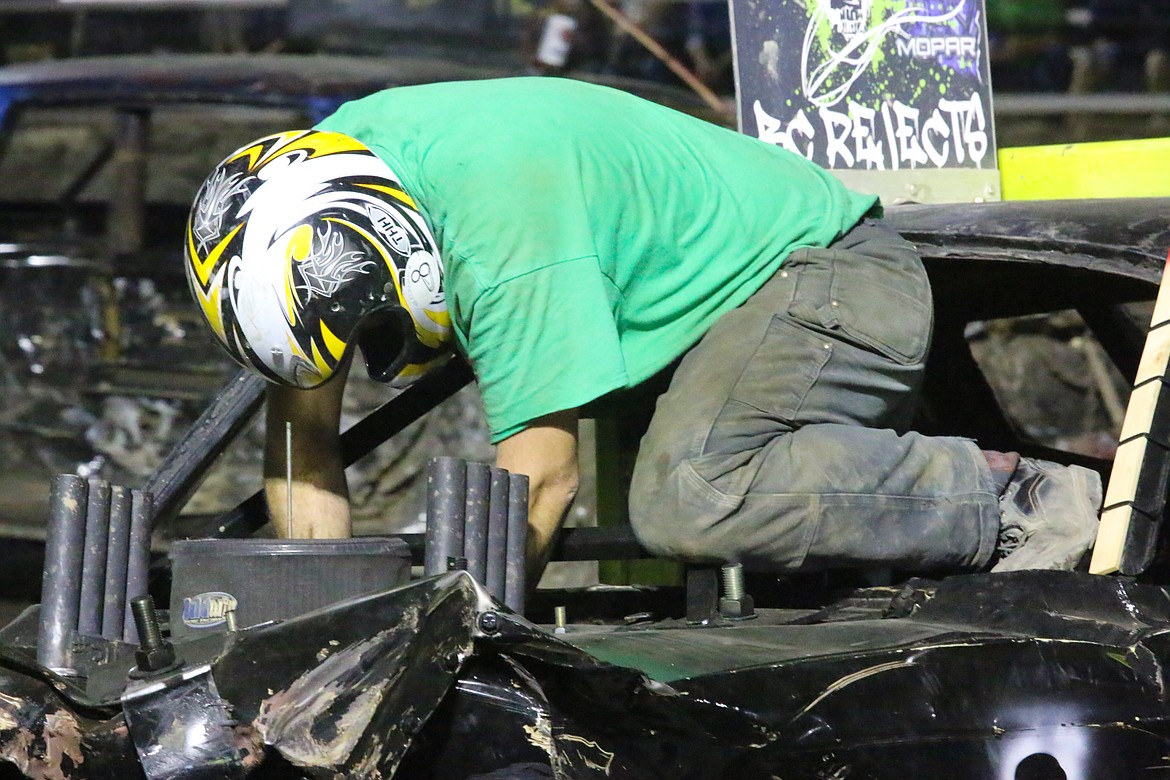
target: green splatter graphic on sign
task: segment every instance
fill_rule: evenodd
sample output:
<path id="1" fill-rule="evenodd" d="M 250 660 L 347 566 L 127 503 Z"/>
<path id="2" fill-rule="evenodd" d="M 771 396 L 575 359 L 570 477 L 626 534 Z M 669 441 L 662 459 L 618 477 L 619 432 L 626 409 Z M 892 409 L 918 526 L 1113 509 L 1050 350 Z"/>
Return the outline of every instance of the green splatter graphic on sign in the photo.
<path id="1" fill-rule="evenodd" d="M 871 28 L 881 24 L 896 12 L 903 10 L 907 7 L 909 0 L 874 0 L 871 19 Z M 889 37 L 878 48 L 870 65 L 871 71 L 875 74 L 882 74 L 886 55 L 886 43 L 891 45 Z"/>

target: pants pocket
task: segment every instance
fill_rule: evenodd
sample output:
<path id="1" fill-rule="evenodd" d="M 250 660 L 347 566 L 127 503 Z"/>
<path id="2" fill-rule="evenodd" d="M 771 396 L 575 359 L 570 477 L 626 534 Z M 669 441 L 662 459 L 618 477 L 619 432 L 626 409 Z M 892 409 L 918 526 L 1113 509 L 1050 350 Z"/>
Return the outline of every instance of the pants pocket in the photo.
<path id="1" fill-rule="evenodd" d="M 817 334 L 799 326 L 780 316 L 773 316 L 762 341 L 730 394 L 730 399 L 754 408 L 770 417 L 790 422 L 796 418 L 804 401 L 832 354 L 832 345 Z"/>
<path id="2" fill-rule="evenodd" d="M 929 282 L 919 260 L 909 247 L 896 246 L 872 255 L 848 250 L 809 248 L 793 253 L 785 267 L 798 276 L 788 313 L 815 330 L 878 353 L 896 362 L 907 365 L 922 362 L 929 347 L 932 325 L 932 306 Z"/>

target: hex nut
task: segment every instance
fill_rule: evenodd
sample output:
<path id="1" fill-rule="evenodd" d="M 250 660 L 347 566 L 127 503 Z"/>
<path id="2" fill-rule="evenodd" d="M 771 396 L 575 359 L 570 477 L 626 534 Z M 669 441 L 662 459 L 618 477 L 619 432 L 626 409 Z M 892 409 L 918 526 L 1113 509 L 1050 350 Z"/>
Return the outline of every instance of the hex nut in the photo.
<path id="1" fill-rule="evenodd" d="M 173 666 L 176 662 L 176 656 L 170 644 L 148 650 L 138 649 L 135 654 L 137 670 L 142 673 L 152 673 Z"/>
<path id="2" fill-rule="evenodd" d="M 730 619 L 745 619 L 755 617 L 754 603 L 751 596 L 746 594 L 738 599 L 734 599 L 726 597 L 721 598 L 719 604 L 719 612 L 722 617 Z"/>

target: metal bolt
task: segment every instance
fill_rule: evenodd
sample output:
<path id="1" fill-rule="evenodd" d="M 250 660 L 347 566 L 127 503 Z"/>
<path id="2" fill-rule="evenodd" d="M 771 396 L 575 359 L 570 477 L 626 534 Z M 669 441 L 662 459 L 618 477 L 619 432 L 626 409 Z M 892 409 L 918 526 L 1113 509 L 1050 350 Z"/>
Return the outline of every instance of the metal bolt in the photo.
<path id="1" fill-rule="evenodd" d="M 163 645 L 163 640 L 161 630 L 151 596 L 145 596 L 131 600 L 131 608 L 138 634 L 140 647 L 146 651 L 159 650 Z"/>
<path id="2" fill-rule="evenodd" d="M 742 564 L 734 563 L 722 566 L 724 594 L 719 603 L 719 611 L 721 616 L 726 619 L 742 620 L 756 617 L 752 596 L 744 593 L 743 571 Z"/>
<path id="3" fill-rule="evenodd" d="M 722 568 L 722 575 L 724 590 L 724 596 L 733 599 L 742 599 L 744 591 L 743 572 L 743 568 L 741 563 L 726 564 Z"/>
<path id="4" fill-rule="evenodd" d="M 137 668 L 131 671 L 131 676 L 138 677 L 174 667 L 178 662 L 171 644 L 163 639 L 157 616 L 152 599 L 148 595 L 131 601 L 130 606 L 139 637 L 139 647 L 135 654 Z"/>
<path id="5" fill-rule="evenodd" d="M 478 622 L 479 628 L 484 632 L 488 634 L 495 634 L 499 629 L 499 617 L 497 613 L 493 612 L 486 612 L 479 616 Z"/>
<path id="6" fill-rule="evenodd" d="M 558 606 L 554 608 L 554 614 L 555 624 L 554 633 L 558 634 L 562 634 L 566 632 L 567 614 L 565 606 Z"/>

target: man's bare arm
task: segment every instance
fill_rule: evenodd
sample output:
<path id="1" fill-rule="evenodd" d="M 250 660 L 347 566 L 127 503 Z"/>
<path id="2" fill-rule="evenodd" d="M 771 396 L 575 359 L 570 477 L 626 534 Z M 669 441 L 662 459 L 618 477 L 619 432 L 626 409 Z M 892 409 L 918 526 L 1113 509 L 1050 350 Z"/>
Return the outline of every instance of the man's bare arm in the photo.
<path id="1" fill-rule="evenodd" d="M 529 507 L 528 567 L 529 581 L 535 583 L 547 562 L 555 534 L 559 530 L 578 488 L 577 439 L 578 414 L 575 409 L 551 414 L 534 420 L 528 428 L 499 443 L 497 454 L 497 466 L 529 477 Z"/>
<path id="2" fill-rule="evenodd" d="M 288 488 L 286 465 L 286 423 L 291 422 L 293 538 L 346 538 L 351 532 L 347 485 L 341 457 L 339 430 L 342 398 L 348 366 L 324 386 L 308 391 L 270 385 L 267 396 L 264 480 L 269 513 L 279 536 L 289 537 Z"/>

